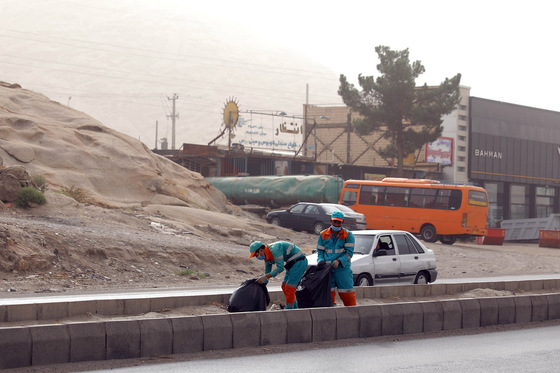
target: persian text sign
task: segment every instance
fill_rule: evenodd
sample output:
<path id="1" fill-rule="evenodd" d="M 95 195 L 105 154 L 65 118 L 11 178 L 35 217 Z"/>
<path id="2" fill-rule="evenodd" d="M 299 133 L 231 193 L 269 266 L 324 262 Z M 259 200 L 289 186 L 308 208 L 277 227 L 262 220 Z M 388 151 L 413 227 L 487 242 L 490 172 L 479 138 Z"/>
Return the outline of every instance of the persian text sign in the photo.
<path id="1" fill-rule="evenodd" d="M 453 138 L 441 137 L 435 141 L 431 143 L 427 143 L 426 146 L 425 158 L 426 162 L 431 162 L 438 163 L 442 165 L 453 165 Z"/>
<path id="2" fill-rule="evenodd" d="M 253 113 L 249 119 L 244 118 L 240 116 L 237 124 L 235 141 L 243 145 L 245 149 L 252 148 L 257 148 L 271 150 L 297 151 L 300 147 L 302 142 L 302 120 L 297 118 L 261 115 Z"/>

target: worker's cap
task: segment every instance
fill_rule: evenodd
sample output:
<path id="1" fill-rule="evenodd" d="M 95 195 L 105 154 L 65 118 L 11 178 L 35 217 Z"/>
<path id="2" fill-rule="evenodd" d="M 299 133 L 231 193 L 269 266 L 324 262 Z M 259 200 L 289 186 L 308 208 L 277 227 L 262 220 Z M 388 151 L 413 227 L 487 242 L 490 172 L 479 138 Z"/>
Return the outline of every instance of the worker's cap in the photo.
<path id="1" fill-rule="evenodd" d="M 337 220 L 342 222 L 344 219 L 344 214 L 340 211 L 334 211 L 331 216 L 331 220 Z"/>
<path id="2" fill-rule="evenodd" d="M 260 241 L 254 241 L 250 246 L 250 254 L 249 258 L 255 256 L 260 248 L 264 247 L 264 244 Z"/>

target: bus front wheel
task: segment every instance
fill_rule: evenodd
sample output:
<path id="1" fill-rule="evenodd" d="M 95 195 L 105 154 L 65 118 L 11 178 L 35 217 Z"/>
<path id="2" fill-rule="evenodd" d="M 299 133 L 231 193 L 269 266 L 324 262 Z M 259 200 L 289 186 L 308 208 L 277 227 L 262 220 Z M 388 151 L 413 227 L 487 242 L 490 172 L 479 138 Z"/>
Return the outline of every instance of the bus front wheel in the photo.
<path id="1" fill-rule="evenodd" d="M 437 240 L 436 228 L 431 225 L 427 225 L 423 227 L 422 228 L 420 234 L 421 238 L 426 242 L 430 242 L 430 243 L 438 241 Z"/>

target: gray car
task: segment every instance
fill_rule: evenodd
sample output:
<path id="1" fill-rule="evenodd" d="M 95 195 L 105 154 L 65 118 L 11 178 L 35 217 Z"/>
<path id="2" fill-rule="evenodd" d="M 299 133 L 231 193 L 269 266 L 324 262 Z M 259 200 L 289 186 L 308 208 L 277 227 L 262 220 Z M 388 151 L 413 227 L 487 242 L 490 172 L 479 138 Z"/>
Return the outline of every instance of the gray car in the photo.
<path id="1" fill-rule="evenodd" d="M 343 227 L 352 230 L 357 230 L 366 229 L 366 219 L 364 215 L 356 212 L 347 206 L 330 203 L 320 203 L 300 202 L 285 210 L 272 211 L 266 215 L 266 219 L 268 223 L 300 231 L 308 231 L 317 234 L 330 226 L 331 214 L 335 211 L 340 211 L 344 213 L 345 217 Z"/>
<path id="2" fill-rule="evenodd" d="M 434 282 L 437 277 L 437 267 L 434 253 L 413 235 L 407 232 L 398 230 L 363 230 L 361 231 L 353 231 L 355 242 L 354 254 L 351 261 L 351 267 L 355 285 L 360 286 L 407 284 L 425 284 Z M 317 265 L 317 253 L 308 256 L 308 265 Z"/>

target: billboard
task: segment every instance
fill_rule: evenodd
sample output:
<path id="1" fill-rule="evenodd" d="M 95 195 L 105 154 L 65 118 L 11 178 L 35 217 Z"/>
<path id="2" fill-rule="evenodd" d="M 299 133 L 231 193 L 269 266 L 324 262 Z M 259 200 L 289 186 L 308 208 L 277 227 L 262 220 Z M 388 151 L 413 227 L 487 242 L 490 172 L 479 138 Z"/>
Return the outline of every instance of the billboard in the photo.
<path id="1" fill-rule="evenodd" d="M 254 113 L 240 115 L 237 124 L 233 142 L 243 145 L 246 150 L 251 148 L 268 150 L 272 151 L 277 150 L 293 152 L 297 152 L 301 146 L 303 139 L 303 120 L 300 118 L 285 116 Z"/>
<path id="2" fill-rule="evenodd" d="M 446 137 L 439 137 L 436 141 L 426 144 L 425 159 L 426 162 L 431 162 L 438 163 L 442 165 L 453 165 L 453 139 Z"/>

